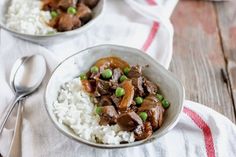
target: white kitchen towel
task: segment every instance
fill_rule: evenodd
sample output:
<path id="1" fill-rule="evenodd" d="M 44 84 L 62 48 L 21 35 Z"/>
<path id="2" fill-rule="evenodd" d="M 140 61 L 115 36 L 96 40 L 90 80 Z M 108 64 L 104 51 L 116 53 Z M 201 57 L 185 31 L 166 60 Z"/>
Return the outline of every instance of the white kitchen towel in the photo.
<path id="1" fill-rule="evenodd" d="M 0 105 L 0 114 L 1 116 L 13 95 L 8 82 L 11 67 L 16 59 L 23 56 L 37 53 L 41 54 L 46 58 L 48 65 L 48 72 L 42 87 L 35 93 L 27 98 L 24 104 L 22 140 L 22 157 L 63 157 L 84 156 L 82 157 L 99 156 L 105 157 L 112 156 L 172 156 L 232 156 L 236 155 L 234 143 L 236 140 L 236 132 L 235 125 L 221 115 L 207 108 L 192 102 L 186 101 L 184 111 L 178 124 L 171 132 L 152 143 L 132 148 L 109 150 L 103 150 L 84 145 L 71 140 L 57 131 L 48 117 L 44 107 L 43 96 L 45 85 L 52 71 L 58 63 L 66 57 L 71 55 L 87 47 L 105 43 L 110 43 L 129 46 L 141 49 L 153 57 L 164 66 L 168 68 L 172 55 L 172 47 L 173 31 L 172 26 L 169 21 L 169 17 L 178 0 L 165 0 L 161 1 L 149 0 L 108 0 L 103 19 L 87 32 L 77 37 L 76 39 L 55 45 L 44 47 L 25 41 L 16 38 L 1 29 L 0 62 Z M 0 137 L 0 152 L 4 157 L 7 156 L 13 132 L 15 116 L 14 113 Z"/>

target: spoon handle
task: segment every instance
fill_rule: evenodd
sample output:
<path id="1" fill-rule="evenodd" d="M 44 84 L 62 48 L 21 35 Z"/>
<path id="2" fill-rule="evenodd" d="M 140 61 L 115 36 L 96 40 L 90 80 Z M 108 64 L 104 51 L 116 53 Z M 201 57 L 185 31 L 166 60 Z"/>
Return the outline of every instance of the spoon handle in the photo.
<path id="1" fill-rule="evenodd" d="M 10 157 L 20 157 L 22 156 L 21 149 L 22 148 L 21 145 L 21 141 L 22 125 L 23 104 L 24 100 L 20 100 L 18 103 L 18 108 L 17 112 L 16 123 L 14 128 L 14 132 L 12 140 L 9 151 L 7 156 Z"/>
<path id="2" fill-rule="evenodd" d="M 1 134 L 6 123 L 8 118 L 10 115 L 15 106 L 15 104 L 24 96 L 22 95 L 15 95 L 12 101 L 12 103 L 8 106 L 1 119 L 0 124 L 0 134 Z"/>

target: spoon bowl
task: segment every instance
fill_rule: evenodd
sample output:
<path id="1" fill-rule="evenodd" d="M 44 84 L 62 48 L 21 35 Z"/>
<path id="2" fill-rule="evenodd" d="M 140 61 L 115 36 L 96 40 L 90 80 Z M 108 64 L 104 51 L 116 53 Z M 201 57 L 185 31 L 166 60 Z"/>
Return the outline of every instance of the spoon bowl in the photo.
<path id="1" fill-rule="evenodd" d="M 46 73 L 46 63 L 44 58 L 40 55 L 33 55 L 24 60 L 23 65 L 19 67 L 16 73 L 15 78 L 13 83 L 16 91 L 16 93 L 24 93 L 25 95 L 29 94 L 37 89 L 41 83 Z"/>

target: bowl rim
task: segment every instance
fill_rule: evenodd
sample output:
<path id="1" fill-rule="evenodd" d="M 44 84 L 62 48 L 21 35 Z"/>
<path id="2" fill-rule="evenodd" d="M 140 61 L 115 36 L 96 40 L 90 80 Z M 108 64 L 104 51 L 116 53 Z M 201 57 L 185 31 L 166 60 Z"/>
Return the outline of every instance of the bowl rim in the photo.
<path id="1" fill-rule="evenodd" d="M 118 45 L 110 44 L 102 44 L 100 45 L 92 46 L 82 50 L 66 58 L 59 63 L 52 72 L 46 84 L 46 87 L 44 91 L 44 106 L 46 109 L 47 113 L 55 127 L 64 135 L 77 142 L 85 144 L 93 147 L 105 149 L 112 149 L 132 147 L 137 146 L 143 144 L 149 143 L 163 136 L 169 132 L 176 125 L 180 118 L 184 105 L 183 105 L 185 97 L 185 90 L 182 84 L 177 78 L 177 77 L 170 72 L 154 59 L 150 56 L 142 51 L 142 50 L 130 47 Z M 71 134 L 63 130 L 53 119 L 50 113 L 47 102 L 47 95 L 49 88 L 50 83 L 52 79 L 52 77 L 57 70 L 63 63 L 79 54 L 95 48 L 99 48 L 101 47 L 121 48 L 125 48 L 126 50 L 133 51 L 139 51 L 142 56 L 149 60 L 153 62 L 163 70 L 171 77 L 174 79 L 180 88 L 181 92 L 181 96 L 180 105 L 181 105 L 178 109 L 178 110 L 174 116 L 173 121 L 167 126 L 165 130 L 154 136 L 153 135 L 148 138 L 143 140 L 125 144 L 113 145 L 103 144 L 91 142 L 87 140 L 81 138 L 77 135 L 75 133 Z"/>
<path id="2" fill-rule="evenodd" d="M 101 6 L 101 11 L 98 15 L 98 16 L 92 19 L 84 25 L 78 28 L 68 31 L 62 32 L 58 32 L 51 34 L 28 34 L 19 32 L 9 28 L 4 25 L 3 21 L 0 22 L 0 28 L 2 28 L 4 30 L 17 35 L 20 36 L 33 37 L 37 38 L 42 37 L 55 37 L 63 35 L 70 35 L 76 33 L 80 33 L 84 31 L 88 28 L 89 28 L 93 25 L 103 16 L 105 7 L 105 1 L 107 0 L 100 0 L 100 1 L 102 8 Z M 4 13 L 3 17 L 5 15 Z"/>

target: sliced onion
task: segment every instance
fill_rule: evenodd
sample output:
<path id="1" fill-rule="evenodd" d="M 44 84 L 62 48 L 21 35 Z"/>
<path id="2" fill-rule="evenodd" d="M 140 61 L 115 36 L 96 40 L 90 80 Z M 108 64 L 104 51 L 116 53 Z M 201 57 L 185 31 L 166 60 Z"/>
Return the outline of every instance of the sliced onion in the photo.
<path id="1" fill-rule="evenodd" d="M 98 68 L 103 67 L 105 69 L 109 67 L 114 68 L 121 68 L 122 70 L 126 67 L 130 67 L 130 65 L 125 61 L 117 57 L 105 57 L 107 58 L 102 58 L 98 60 L 95 64 L 95 66 L 100 67 Z"/>
<path id="2" fill-rule="evenodd" d="M 133 100 L 134 94 L 134 86 L 132 85 L 132 81 L 130 80 L 126 80 L 122 83 L 122 87 L 125 91 L 125 94 L 122 99 L 119 105 L 119 109 L 122 111 L 126 111 L 131 104 Z"/>

